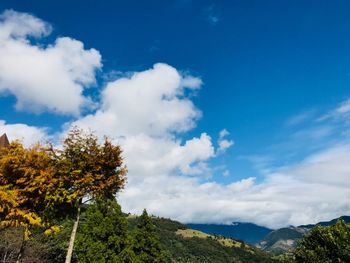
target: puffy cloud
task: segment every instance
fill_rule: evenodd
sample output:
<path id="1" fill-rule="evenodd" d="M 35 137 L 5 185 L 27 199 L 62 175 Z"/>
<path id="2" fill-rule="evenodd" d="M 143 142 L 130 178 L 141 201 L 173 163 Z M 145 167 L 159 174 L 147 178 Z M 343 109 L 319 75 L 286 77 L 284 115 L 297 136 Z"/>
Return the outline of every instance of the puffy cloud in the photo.
<path id="1" fill-rule="evenodd" d="M 5 10 L 0 16 L 1 25 L 0 38 L 2 40 L 10 38 L 26 38 L 27 36 L 40 37 L 48 35 L 52 30 L 51 26 L 47 23 L 29 14 L 25 13 L 19 13 L 15 11 L 11 10 Z"/>
<path id="2" fill-rule="evenodd" d="M 7 133 L 8 136 L 10 141 L 15 140 L 21 140 L 25 146 L 29 146 L 40 141 L 42 141 L 48 139 L 49 137 L 45 128 L 40 128 L 33 126 L 29 126 L 25 124 L 15 123 L 17 124 L 7 124 L 4 120 L 0 120 L 0 135 L 4 134 L 2 133 Z"/>
<path id="3" fill-rule="evenodd" d="M 30 40 L 30 37 L 38 38 L 48 35 L 51 31 L 51 26 L 45 22 L 29 14 L 16 12 L 11 10 L 8 10 L 0 15 L 0 93 L 10 93 L 17 97 L 16 109 L 21 110 L 31 110 L 37 112 L 45 110 L 61 114 L 73 114 L 78 115 L 83 107 L 92 106 L 91 100 L 83 95 L 84 88 L 95 83 L 95 71 L 101 67 L 101 57 L 98 51 L 94 49 L 85 50 L 82 42 L 66 37 L 57 38 L 55 42 L 45 47 Z"/>
<path id="4" fill-rule="evenodd" d="M 226 137 L 230 134 L 226 129 L 222 129 L 219 134 L 218 145 L 219 145 L 218 152 L 219 153 L 225 152 L 227 149 L 234 145 L 234 141 L 232 140 L 227 140 Z"/>
<path id="5" fill-rule="evenodd" d="M 213 157 L 215 151 L 210 138 L 205 132 L 198 138 L 193 138 L 183 142 L 176 138 L 177 134 L 185 132 L 194 127 L 196 120 L 202 115 L 189 99 L 184 96 L 184 89 L 198 89 L 202 82 L 199 78 L 188 75 L 183 75 L 174 68 L 168 65 L 159 63 L 155 64 L 153 68 L 142 72 L 136 72 L 128 77 L 124 77 L 112 82 L 108 83 L 102 93 L 102 104 L 100 109 L 94 114 L 87 115 L 71 124 L 76 125 L 84 129 L 91 129 L 101 136 L 107 135 L 120 143 L 123 147 L 129 170 L 130 182 L 134 182 L 133 177 L 142 178 L 153 175 L 156 171 L 165 175 L 174 174 L 196 175 L 207 172 L 208 168 L 204 162 Z"/>
<path id="6" fill-rule="evenodd" d="M 226 151 L 229 148 L 235 143 L 231 140 L 230 140 L 223 139 L 219 141 L 219 151 L 224 152 L 222 151 Z"/>
<path id="7" fill-rule="evenodd" d="M 121 78 L 108 84 L 102 93 L 102 104 L 101 109 L 94 114 L 86 117 L 75 123 L 83 127 L 92 125 L 98 132 L 102 127 L 102 132 L 114 137 L 118 135 L 136 135 L 141 133 L 156 136 L 161 136 L 175 132 L 179 133 L 187 131 L 194 127 L 196 121 L 201 115 L 200 111 L 196 109 L 192 102 L 183 96 L 184 88 L 197 89 L 201 83 L 198 79 L 195 86 L 193 79 L 188 87 L 182 86 L 187 82 L 188 76 L 184 79 L 176 69 L 167 64 L 155 64 L 153 68 L 142 72 L 135 73 L 130 77 Z"/>
<path id="8" fill-rule="evenodd" d="M 328 219 L 350 212 L 348 184 L 339 185 L 345 178 L 349 168 L 346 164 L 347 150 L 338 148 L 313 155 L 300 163 L 289 167 L 265 169 L 266 180 L 257 182 L 254 176 L 224 185 L 217 182 L 210 176 L 212 172 L 209 160 L 233 145 L 233 141 L 226 138 L 230 134 L 225 128 L 219 133 L 218 147 L 215 151 L 210 137 L 205 133 L 185 141 L 180 140 L 181 134 L 193 128 L 201 113 L 184 94 L 184 76 L 171 66 L 164 64 L 156 64 L 153 68 L 142 72 L 138 72 L 109 83 L 102 92 L 101 109 L 70 124 L 97 131 L 100 136 L 107 135 L 123 146 L 125 159 L 129 170 L 128 181 L 125 191 L 119 194 L 119 201 L 126 212 L 139 213 L 145 208 L 155 215 L 173 218 L 182 222 L 213 223 L 230 223 L 234 221 L 250 221 L 273 228 L 292 224 L 296 225 Z M 200 80 L 190 82 L 197 85 L 188 85 L 190 90 L 199 89 Z M 326 176 L 333 172 L 332 176 Z"/>
<path id="9" fill-rule="evenodd" d="M 247 178 L 227 185 L 223 185 L 213 181 L 203 182 L 196 178 L 172 176 L 165 176 L 156 172 L 139 184 L 133 184 L 119 197 L 125 210 L 140 214 L 143 207 L 147 207 L 151 213 L 162 216 L 174 218 L 183 222 L 212 223 L 230 223 L 234 221 L 247 221 L 274 228 L 290 225 L 298 225 L 308 223 L 315 223 L 322 220 L 327 220 L 350 213 L 350 205 L 348 201 L 350 197 L 349 182 L 350 167 L 345 160 L 349 160 L 350 146 L 340 146 L 316 154 L 298 164 L 278 169 L 267 175 L 267 180 L 257 184 L 254 177 Z"/>
<path id="10" fill-rule="evenodd" d="M 202 163 L 214 156 L 214 151 L 210 137 L 204 133 L 198 138 L 193 138 L 182 144 L 177 140 L 172 140 L 168 138 L 156 138 L 145 135 L 131 136 L 127 136 L 123 139 L 119 141 L 123 147 L 125 158 L 129 171 L 129 178 L 137 177 L 136 180 L 151 176 L 157 173 L 165 175 L 173 174 L 192 175 L 199 175 L 206 171 L 206 166 Z"/>

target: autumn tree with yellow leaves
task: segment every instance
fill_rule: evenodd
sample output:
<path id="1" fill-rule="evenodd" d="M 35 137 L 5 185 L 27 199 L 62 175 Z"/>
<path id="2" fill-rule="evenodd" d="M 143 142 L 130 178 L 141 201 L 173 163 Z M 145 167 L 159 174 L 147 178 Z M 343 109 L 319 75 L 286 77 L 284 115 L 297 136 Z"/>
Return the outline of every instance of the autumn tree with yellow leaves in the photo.
<path id="1" fill-rule="evenodd" d="M 39 144 L 27 149 L 19 142 L 17 141 L 12 143 L 7 147 L 0 148 L 0 223 L 1 227 L 19 227 L 23 229 L 23 241 L 18 256 L 18 261 L 20 261 L 25 243 L 29 236 L 31 226 L 44 226 L 46 220 L 44 215 L 47 205 L 44 198 L 48 195 L 47 183 L 54 175 L 54 169 L 53 162 L 45 150 Z"/>
<path id="2" fill-rule="evenodd" d="M 42 227 L 49 233 L 56 230 L 55 221 L 61 216 L 71 215 L 73 211 L 76 217 L 67 254 L 66 262 L 70 262 L 73 250 L 73 246 L 79 221 L 81 204 L 85 201 L 91 199 L 111 199 L 124 185 L 126 181 L 126 169 L 123 163 L 121 148 L 105 138 L 103 143 L 99 143 L 98 138 L 91 133 L 86 133 L 75 127 L 69 132 L 60 149 L 51 146 L 38 144 L 30 148 L 26 148 L 18 141 L 13 142 L 7 147 L 0 148 L 0 227 L 18 227 L 23 229 L 23 242 L 18 254 L 18 261 L 20 263 L 25 242 L 29 236 L 31 227 L 36 226 Z"/>

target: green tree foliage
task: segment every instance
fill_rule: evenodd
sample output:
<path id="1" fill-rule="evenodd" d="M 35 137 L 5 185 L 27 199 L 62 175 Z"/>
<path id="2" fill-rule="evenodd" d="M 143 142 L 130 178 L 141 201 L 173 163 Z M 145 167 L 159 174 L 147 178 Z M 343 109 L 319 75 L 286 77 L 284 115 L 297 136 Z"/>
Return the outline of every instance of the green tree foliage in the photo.
<path id="1" fill-rule="evenodd" d="M 151 262 L 158 263 L 165 262 L 169 262 L 167 254 L 163 249 L 160 242 L 158 233 L 156 228 L 152 222 L 151 218 L 148 215 L 145 209 L 142 214 L 138 219 L 138 223 L 136 227 L 133 232 L 132 239 L 133 237 L 133 250 L 137 258 L 138 262 L 144 262 L 146 263 Z"/>
<path id="2" fill-rule="evenodd" d="M 336 224 L 328 227 L 317 226 L 311 230 L 309 234 L 308 234 L 302 239 L 294 253 L 295 262 L 302 262 L 309 263 L 320 262 L 324 263 L 339 262 L 350 262 L 350 224 L 346 224 L 343 220 L 338 220 Z"/>
<path id="3" fill-rule="evenodd" d="M 184 263 L 244 263 L 265 263 L 276 262 L 271 259 L 271 255 L 251 246 L 247 245 L 243 248 L 239 247 L 235 247 L 225 246 L 213 237 L 211 238 L 197 238 L 199 237 L 186 238 L 176 233 L 180 229 L 187 229 L 187 227 L 180 223 L 169 219 L 161 218 L 152 218 L 152 222 L 156 227 L 157 231 L 159 234 L 162 247 L 166 250 L 169 255 L 171 262 Z M 130 217 L 128 221 L 130 229 L 135 229 L 138 223 L 138 218 Z"/>
<path id="4" fill-rule="evenodd" d="M 76 246 L 76 252 L 79 263 L 85 263 L 90 262 L 103 263 L 126 262 L 121 260 L 128 254 L 125 250 L 128 249 L 128 229 L 126 217 L 122 213 L 120 206 L 115 200 L 99 200 L 88 206 L 86 213 L 84 216 L 83 221 L 79 230 Z"/>

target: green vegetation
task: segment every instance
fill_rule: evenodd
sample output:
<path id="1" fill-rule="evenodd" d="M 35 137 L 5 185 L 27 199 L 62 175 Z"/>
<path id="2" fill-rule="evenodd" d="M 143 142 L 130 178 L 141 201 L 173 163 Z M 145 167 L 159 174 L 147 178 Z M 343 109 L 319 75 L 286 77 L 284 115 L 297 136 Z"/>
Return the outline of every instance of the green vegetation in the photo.
<path id="1" fill-rule="evenodd" d="M 127 220 L 123 215 L 120 207 L 115 200 L 109 200 L 105 201 L 98 201 L 88 206 L 83 223 L 79 229 L 77 241 L 75 245 L 76 249 L 75 249 L 79 263 L 96 262 L 96 263 L 109 262 L 119 262 L 119 258 L 123 255 L 129 254 L 125 252 L 128 247 L 128 233 Z"/>
<path id="2" fill-rule="evenodd" d="M 168 252 L 170 256 L 171 262 L 186 263 L 203 263 L 221 263 L 240 262 L 244 263 L 257 262 L 273 262 L 270 255 L 254 247 L 244 244 L 244 242 L 219 236 L 208 235 L 202 232 L 189 229 L 184 225 L 178 222 L 168 219 L 153 217 L 152 220 L 159 232 L 160 236 L 160 241 L 163 246 Z M 132 217 L 129 217 L 130 228 L 132 229 L 136 224 L 136 219 Z M 239 244 L 239 246 L 232 246 L 232 244 Z M 227 244 L 224 244 L 223 240 L 226 240 Z"/>
<path id="3" fill-rule="evenodd" d="M 116 202 L 108 201 L 108 203 L 94 203 L 83 207 L 82 217 L 72 258 L 72 262 L 128 262 L 132 263 L 151 262 L 235 262 L 272 262 L 269 255 L 240 241 L 201 233 L 201 237 L 194 235 L 185 237 L 179 233 L 179 228 L 189 233 L 193 232 L 180 223 L 169 219 L 149 217 L 145 211 L 141 217 L 128 217 L 120 212 L 120 207 Z M 70 234 L 70 230 L 74 222 L 71 218 L 60 222 L 61 232 L 47 236 L 38 229 L 33 232 L 23 254 L 23 262 L 30 263 L 55 263 L 64 262 Z M 7 228 L 0 237 L 0 258 L 4 257 L 5 251 L 12 251 L 12 255 L 17 253 L 19 244 L 16 240 L 21 236 L 18 228 Z M 11 240 L 6 237 L 12 235 Z M 7 262 L 15 262 L 10 260 Z"/>
<path id="4" fill-rule="evenodd" d="M 137 223 L 136 227 L 132 230 L 132 248 L 139 262 L 143 262 L 145 263 L 149 262 L 160 263 L 167 262 L 169 261 L 168 256 L 165 251 L 162 247 L 159 239 L 158 232 L 151 219 L 147 213 L 145 209 L 141 216 L 137 219 Z"/>
<path id="5" fill-rule="evenodd" d="M 335 225 L 325 227 L 318 225 L 315 227 L 300 240 L 295 250 L 275 257 L 275 259 L 281 262 L 296 263 L 331 263 L 335 262 L 340 263 L 345 263 L 350 262 L 350 224 L 345 223 L 343 220 L 338 220 Z"/>
<path id="6" fill-rule="evenodd" d="M 306 263 L 311 262 L 321 262 L 325 263 L 338 262 L 350 262 L 350 224 L 346 224 L 343 220 L 339 220 L 336 224 L 332 226 L 326 227 L 317 226 L 314 228 L 302 239 L 297 248 L 294 252 L 295 262 L 304 262 Z"/>

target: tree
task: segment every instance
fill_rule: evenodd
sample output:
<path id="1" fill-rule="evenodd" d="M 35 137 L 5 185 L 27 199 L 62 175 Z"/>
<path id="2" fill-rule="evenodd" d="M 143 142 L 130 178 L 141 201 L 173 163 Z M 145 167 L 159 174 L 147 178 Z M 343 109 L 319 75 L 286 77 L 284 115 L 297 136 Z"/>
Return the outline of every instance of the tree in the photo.
<path id="1" fill-rule="evenodd" d="M 86 133 L 74 127 L 68 134 L 64 141 L 62 150 L 55 149 L 52 145 L 44 146 L 39 144 L 27 149 L 18 141 L 10 143 L 7 147 L 0 147 L 0 225 L 7 227 L 19 227 L 23 229 L 23 241 L 18 254 L 18 263 L 21 259 L 25 244 L 30 232 L 30 227 L 37 226 L 48 228 L 46 234 L 58 230 L 54 225 L 60 218 L 69 215 L 75 212 L 76 216 L 67 253 L 66 262 L 70 262 L 76 233 L 79 221 L 81 204 L 84 198 L 98 199 L 103 198 L 114 198 L 115 193 L 124 186 L 126 179 L 126 169 L 123 163 L 121 147 L 113 145 L 106 137 L 103 143 L 99 144 L 97 137 L 91 133 Z"/>
<path id="2" fill-rule="evenodd" d="M 150 217 L 148 215 L 145 209 L 140 217 L 139 217 L 137 226 L 133 233 L 133 249 L 139 263 L 140 262 L 156 262 L 154 263 L 168 262 L 167 254 L 166 253 L 161 246 L 159 239 L 159 236 L 155 227 L 152 222 Z"/>
<path id="3" fill-rule="evenodd" d="M 22 241 L 18 255 L 17 262 L 21 261 L 25 243 L 29 237 L 31 226 L 42 226 L 46 225 L 45 212 L 48 206 L 45 201 L 48 194 L 48 187 L 54 174 L 52 162 L 48 154 L 42 146 L 38 144 L 28 149 L 24 148 L 20 142 L 16 141 L 5 147 L 0 148 L 0 195 L 1 199 L 0 204 L 0 225 L 3 227 L 12 227 L 23 228 Z"/>
<path id="4" fill-rule="evenodd" d="M 296 262 L 306 262 L 304 263 L 313 262 L 321 262 L 325 263 L 338 262 L 350 262 L 350 224 L 346 224 L 343 220 L 338 220 L 336 224 L 328 227 L 317 226 L 311 230 L 309 234 L 308 234 L 302 239 L 294 253 L 294 257 Z"/>
<path id="5" fill-rule="evenodd" d="M 128 242 L 128 229 L 127 220 L 123 214 L 119 205 L 116 200 L 98 200 L 89 205 L 85 214 L 84 221 L 81 225 L 77 239 L 76 250 L 78 261 L 80 263 L 96 262 L 97 263 L 103 263 L 126 262 L 123 258 L 131 252 L 126 251 L 129 245 Z"/>
<path id="6" fill-rule="evenodd" d="M 107 138 L 105 138 L 103 144 L 99 144 L 98 139 L 94 134 L 84 132 L 77 128 L 73 128 L 68 134 L 63 143 L 63 150 L 59 151 L 53 149 L 53 155 L 56 160 L 56 170 L 61 181 L 60 187 L 64 197 L 73 204 L 76 209 L 76 219 L 73 227 L 66 258 L 66 263 L 70 263 L 73 251 L 74 243 L 80 217 L 80 211 L 83 198 L 94 199 L 112 199 L 117 192 L 122 189 L 126 181 L 126 174 L 127 170 L 123 164 L 123 159 L 121 155 L 122 151 L 120 147 L 115 145 Z"/>

